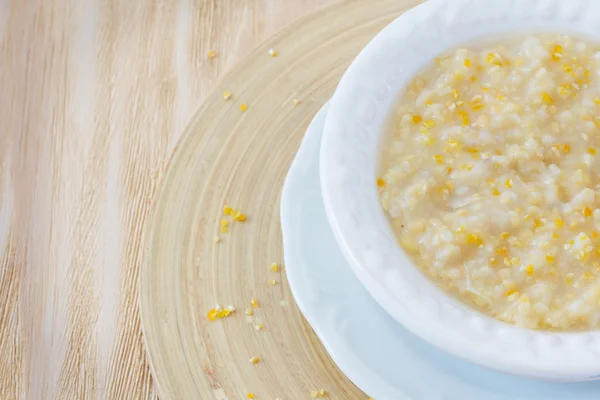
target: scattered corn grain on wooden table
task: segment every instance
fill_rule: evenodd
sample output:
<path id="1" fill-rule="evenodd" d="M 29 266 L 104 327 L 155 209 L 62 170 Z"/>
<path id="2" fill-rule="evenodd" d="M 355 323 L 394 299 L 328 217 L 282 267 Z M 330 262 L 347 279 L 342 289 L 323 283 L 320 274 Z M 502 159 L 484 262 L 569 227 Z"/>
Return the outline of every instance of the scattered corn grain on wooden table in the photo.
<path id="1" fill-rule="evenodd" d="M 319 108 L 328 100 L 344 70 L 364 45 L 387 23 L 417 1 L 378 0 L 374 1 L 348 1 L 335 4 L 292 24 L 260 46 L 223 79 L 190 123 L 165 175 L 156 206 L 150 219 L 141 279 L 142 318 L 146 341 L 160 393 L 169 398 L 262 399 L 299 399 L 323 396 L 336 399 L 365 399 L 369 398 L 349 382 L 334 365 L 295 305 L 285 278 L 285 270 L 272 265 L 282 261 L 279 209 L 279 198 L 283 181 L 308 124 Z M 229 206 L 242 212 L 248 217 L 242 222 L 236 221 Z M 226 309 L 231 304 L 237 311 Z"/>
<path id="2" fill-rule="evenodd" d="M 83 398 L 241 399 L 253 392 L 256 399 L 304 399 L 323 389 L 325 398 L 360 399 L 367 398 L 342 375 L 329 358 L 294 304 L 285 277 L 285 265 L 272 272 L 271 265 L 282 261 L 278 203 L 281 184 L 310 119 L 331 94 L 346 65 L 379 29 L 419 0 L 256 0 L 109 2 L 94 0 L 34 0 L 26 2 L 10 1 L 0 7 L 1 85 L 4 93 L 0 116 L 6 133 L 0 136 L 0 398 Z M 206 314 L 218 303 L 237 307 L 235 312 L 211 322 Z M 226 204 L 246 214 L 246 222 L 222 214 Z M 323 10 L 293 23 L 298 17 L 319 9 Z M 253 297 L 259 302 L 257 309 L 249 303 Z M 259 45 L 283 26 L 283 31 Z"/>

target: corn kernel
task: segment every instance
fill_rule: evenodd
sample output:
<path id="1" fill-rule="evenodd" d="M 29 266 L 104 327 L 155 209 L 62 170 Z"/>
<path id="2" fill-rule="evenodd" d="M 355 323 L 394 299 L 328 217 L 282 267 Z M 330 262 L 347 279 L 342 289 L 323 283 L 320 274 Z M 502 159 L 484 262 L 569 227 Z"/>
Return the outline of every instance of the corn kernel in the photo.
<path id="1" fill-rule="evenodd" d="M 467 112 L 463 110 L 461 110 L 457 113 L 461 120 L 463 126 L 467 126 L 470 124 L 470 120 Z"/>
<path id="2" fill-rule="evenodd" d="M 484 108 L 485 106 L 484 104 L 480 103 L 473 103 L 471 106 L 474 111 L 478 111 Z"/>
<path id="3" fill-rule="evenodd" d="M 225 206 L 223 210 L 224 215 L 228 215 L 227 216 L 231 215 L 231 214 L 233 210 L 231 207 L 227 206 Z"/>
<path id="4" fill-rule="evenodd" d="M 453 139 L 449 139 L 445 148 L 445 151 L 450 151 L 456 148 L 459 144 L 459 143 L 457 140 Z"/>
<path id="5" fill-rule="evenodd" d="M 593 214 L 593 212 L 591 208 L 589 207 L 585 207 L 583 211 L 584 216 L 589 217 L 591 217 Z"/>
<path id="6" fill-rule="evenodd" d="M 423 120 L 421 116 L 419 115 L 414 115 L 413 114 L 412 119 L 413 124 L 417 124 L 421 122 Z"/>
<path id="7" fill-rule="evenodd" d="M 495 187 L 492 191 L 493 196 L 500 196 L 501 192 L 497 189 Z"/>
<path id="8" fill-rule="evenodd" d="M 226 226 L 222 226 L 221 228 L 221 232 L 224 233 L 226 233 L 228 230 Z"/>
<path id="9" fill-rule="evenodd" d="M 241 222 L 246 221 L 246 215 L 238 211 L 235 211 L 233 214 L 233 218 L 237 221 Z"/>
<path id="10" fill-rule="evenodd" d="M 562 59 L 563 47 L 559 45 L 557 45 L 553 48 L 552 55 L 553 56 L 551 56 L 554 61 L 560 61 L 558 60 Z"/>
<path id="11" fill-rule="evenodd" d="M 254 399 L 255 397 L 254 393 L 250 392 L 247 394 L 247 398 L 250 399 Z"/>
<path id="12" fill-rule="evenodd" d="M 272 48 L 271 47 L 268 51 L 268 54 L 272 57 L 276 57 L 277 55 L 277 51 Z"/>
<path id="13" fill-rule="evenodd" d="M 570 285 L 572 285 L 574 281 L 574 279 L 573 274 L 567 274 L 567 276 L 565 278 L 565 284 Z"/>
<path id="14" fill-rule="evenodd" d="M 483 241 L 481 237 L 477 234 L 468 234 L 467 237 L 467 243 L 472 244 L 478 245 L 479 246 L 483 244 Z"/>
<path id="15" fill-rule="evenodd" d="M 269 285 L 274 286 L 278 283 L 276 280 L 269 280 Z"/>
<path id="16" fill-rule="evenodd" d="M 502 232 L 500 235 L 502 239 L 506 240 L 507 239 L 510 237 L 510 233 L 508 232 Z"/>
<path id="17" fill-rule="evenodd" d="M 270 270 L 273 272 L 277 272 L 279 271 L 279 267 L 277 263 L 272 263 L 270 267 Z"/>
<path id="18" fill-rule="evenodd" d="M 562 84 L 559 89 L 559 93 L 564 96 L 568 96 L 572 91 L 574 89 L 572 85 L 567 83 L 566 84 Z"/>
<path id="19" fill-rule="evenodd" d="M 256 328 L 254 329 L 258 331 L 262 330 L 263 326 L 264 325 L 259 323 L 254 326 Z"/>
<path id="20" fill-rule="evenodd" d="M 250 302 L 251 306 L 255 308 L 258 308 L 259 307 L 259 303 L 257 299 L 256 298 L 252 298 Z"/>
<path id="21" fill-rule="evenodd" d="M 443 164 L 443 157 L 441 155 L 437 154 L 435 155 L 433 156 L 435 157 L 433 157 L 438 164 Z"/>
<path id="22" fill-rule="evenodd" d="M 313 398 L 313 399 L 318 397 L 318 392 L 316 391 L 311 391 L 310 394 L 311 398 Z"/>
<path id="23" fill-rule="evenodd" d="M 508 254 L 508 248 L 505 246 L 503 246 L 495 250 L 496 254 L 500 255 L 505 256 Z"/>
<path id="24" fill-rule="evenodd" d="M 257 364 L 259 362 L 259 358 L 255 356 L 255 357 L 250 358 L 249 361 L 250 364 Z"/>
<path id="25" fill-rule="evenodd" d="M 319 396 L 323 397 L 324 395 L 325 397 L 326 391 L 324 389 L 320 389 L 319 392 Z"/>
<path id="26" fill-rule="evenodd" d="M 217 317 L 217 310 L 215 309 L 211 309 L 207 314 L 208 319 L 211 321 L 215 321 Z"/>
<path id="27" fill-rule="evenodd" d="M 565 64 L 564 63 L 563 68 L 571 77 L 575 77 L 576 74 L 572 66 L 568 65 L 569 64 Z"/>
<path id="28" fill-rule="evenodd" d="M 511 188 L 513 187 L 513 183 L 512 178 L 511 180 L 510 178 L 505 181 L 505 186 L 510 189 Z"/>
<path id="29" fill-rule="evenodd" d="M 559 218 L 555 220 L 555 226 L 558 228 L 562 228 L 564 225 L 564 221 L 561 219 Z"/>
<path id="30" fill-rule="evenodd" d="M 424 123 L 425 126 L 430 129 L 434 127 L 435 127 L 436 124 L 435 121 L 431 120 L 425 120 Z"/>
<path id="31" fill-rule="evenodd" d="M 597 152 L 595 148 L 591 147 L 587 149 L 588 153 L 592 155 L 596 155 Z"/>
<path id="32" fill-rule="evenodd" d="M 595 104 L 596 104 L 600 105 L 600 97 L 595 97 L 593 100 Z"/>
<path id="33" fill-rule="evenodd" d="M 385 186 L 385 181 L 383 179 L 379 178 L 376 182 L 377 186 L 381 188 Z"/>
<path id="34" fill-rule="evenodd" d="M 243 103 L 241 104 L 240 105 L 240 110 L 243 112 L 245 112 L 248 108 L 247 104 Z"/>
<path id="35" fill-rule="evenodd" d="M 534 265 L 530 264 L 525 267 L 526 274 L 529 276 L 532 276 L 534 274 L 535 270 Z"/>
<path id="36" fill-rule="evenodd" d="M 600 237 L 600 233 L 598 231 L 594 231 L 591 233 L 591 237 L 594 239 L 598 239 Z"/>
<path id="37" fill-rule="evenodd" d="M 554 256 L 550 254 L 547 254 L 545 258 L 548 263 L 553 263 L 555 260 Z"/>
<path id="38" fill-rule="evenodd" d="M 254 312 L 251 308 L 247 308 L 245 311 L 245 314 L 249 316 L 250 316 L 254 314 Z"/>
<path id="39" fill-rule="evenodd" d="M 520 293 L 515 289 L 510 289 L 512 290 L 508 290 L 505 294 L 506 297 L 509 297 L 515 294 L 516 294 Z"/>
<path id="40" fill-rule="evenodd" d="M 223 94 L 223 99 L 226 101 L 231 99 L 232 95 L 232 93 L 228 91 L 225 91 Z"/>
<path id="41" fill-rule="evenodd" d="M 209 50 L 207 54 L 208 58 L 211 59 L 215 58 L 216 54 L 217 53 L 213 50 Z"/>
<path id="42" fill-rule="evenodd" d="M 487 63 L 491 65 L 494 61 L 495 57 L 495 54 L 493 53 L 488 53 L 487 58 Z"/>
<path id="43" fill-rule="evenodd" d="M 542 102 L 546 104 L 553 104 L 554 102 L 554 100 L 550 94 L 546 92 L 543 92 L 542 95 Z"/>
<path id="44" fill-rule="evenodd" d="M 471 67 L 472 63 L 470 59 L 466 58 L 464 61 L 465 68 L 466 66 L 467 68 Z"/>
<path id="45" fill-rule="evenodd" d="M 222 219 L 220 223 L 221 223 L 221 225 L 225 227 L 229 225 L 229 221 L 225 220 L 227 219 Z"/>

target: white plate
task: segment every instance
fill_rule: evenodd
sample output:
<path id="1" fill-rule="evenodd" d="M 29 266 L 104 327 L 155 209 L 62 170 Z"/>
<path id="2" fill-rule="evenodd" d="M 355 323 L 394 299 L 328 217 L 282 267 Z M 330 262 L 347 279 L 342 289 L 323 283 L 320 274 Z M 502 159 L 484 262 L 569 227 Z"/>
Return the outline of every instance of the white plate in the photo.
<path id="1" fill-rule="evenodd" d="M 402 15 L 379 33 L 359 54 L 344 74 L 332 98 L 323 134 L 320 159 L 320 174 L 325 208 L 335 236 L 342 251 L 359 280 L 379 304 L 406 328 L 428 342 L 460 358 L 506 373 L 558 381 L 574 381 L 600 379 L 600 331 L 570 332 L 548 332 L 527 330 L 503 322 L 479 312 L 450 296 L 418 269 L 398 244 L 396 236 L 380 204 L 376 183 L 381 134 L 398 94 L 418 71 L 442 52 L 484 37 L 495 37 L 518 32 L 567 32 L 600 42 L 600 0 L 432 0 L 423 3 Z"/>
<path id="2" fill-rule="evenodd" d="M 338 248 L 327 220 L 322 201 L 319 179 L 319 148 L 326 108 L 325 106 L 315 118 L 308 130 L 284 184 L 281 205 L 281 214 L 287 275 L 294 296 L 301 310 L 340 369 L 360 388 L 377 400 L 594 400 L 600 398 L 600 382 L 556 383 L 537 381 L 500 374 L 457 359 L 428 345 L 402 327 L 377 304 L 358 281 Z"/>

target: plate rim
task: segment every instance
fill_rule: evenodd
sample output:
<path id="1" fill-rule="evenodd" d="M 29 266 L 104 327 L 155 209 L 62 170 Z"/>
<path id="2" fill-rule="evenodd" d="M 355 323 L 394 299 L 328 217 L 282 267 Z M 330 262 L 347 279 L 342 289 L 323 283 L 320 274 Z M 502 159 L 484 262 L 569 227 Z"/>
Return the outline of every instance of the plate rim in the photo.
<path id="1" fill-rule="evenodd" d="M 310 306 L 306 304 L 304 296 L 300 295 L 301 291 L 298 287 L 300 279 L 296 274 L 295 261 L 296 247 L 289 243 L 291 234 L 285 233 L 293 231 L 291 219 L 294 197 L 296 182 L 301 174 L 301 168 L 311 164 L 307 152 L 312 141 L 318 140 L 320 145 L 320 139 L 315 137 L 318 134 L 313 131 L 323 130 L 327 113 L 331 102 L 327 101 L 318 111 L 309 125 L 296 155 L 287 174 L 283 185 L 280 203 L 280 217 L 282 229 L 282 237 L 284 252 L 284 256 L 289 286 L 295 301 L 303 316 L 308 322 L 328 354 L 340 370 L 358 387 L 373 398 L 386 398 L 391 400 L 388 394 L 393 389 L 378 377 L 369 372 L 361 371 L 356 364 L 361 362 L 348 360 L 349 355 L 340 354 L 332 345 L 320 323 L 317 323 L 313 317 L 313 313 L 309 312 Z M 414 399 L 405 393 L 398 393 L 392 400 L 412 400 Z M 365 378 L 370 374 L 370 379 Z"/>

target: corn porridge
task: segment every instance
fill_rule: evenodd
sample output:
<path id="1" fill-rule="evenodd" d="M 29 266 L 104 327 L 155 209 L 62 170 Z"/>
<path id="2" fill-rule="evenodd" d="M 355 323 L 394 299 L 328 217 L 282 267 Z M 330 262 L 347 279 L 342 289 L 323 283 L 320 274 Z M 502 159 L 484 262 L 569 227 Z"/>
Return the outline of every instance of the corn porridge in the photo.
<path id="1" fill-rule="evenodd" d="M 481 50 L 458 49 L 437 59 L 409 84 L 397 107 L 397 115 L 383 151 L 383 174 L 377 181 L 382 206 L 391 218 L 401 245 L 419 267 L 444 289 L 498 319 L 526 328 L 560 330 L 600 328 L 600 160 L 600 49 L 585 41 L 565 36 L 540 35 L 523 38 Z"/>

